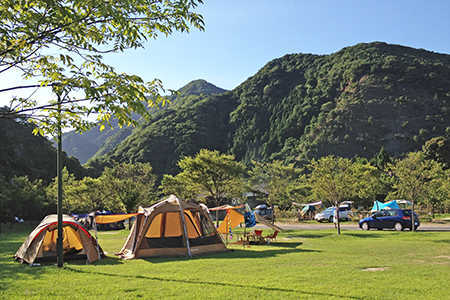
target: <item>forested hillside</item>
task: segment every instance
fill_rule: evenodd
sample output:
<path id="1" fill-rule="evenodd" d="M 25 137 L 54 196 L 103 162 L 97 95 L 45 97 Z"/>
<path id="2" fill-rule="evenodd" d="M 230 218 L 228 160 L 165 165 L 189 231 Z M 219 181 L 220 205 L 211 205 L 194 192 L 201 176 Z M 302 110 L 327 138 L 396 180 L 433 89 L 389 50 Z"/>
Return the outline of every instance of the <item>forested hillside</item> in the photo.
<path id="1" fill-rule="evenodd" d="M 69 132 L 64 134 L 63 139 L 63 150 L 67 152 L 70 155 L 79 159 L 81 163 L 87 162 L 90 158 L 100 156 L 108 153 L 113 149 L 128 136 L 132 133 L 134 127 L 127 127 L 119 128 L 115 119 L 111 120 L 111 126 L 107 126 L 102 132 L 99 125 L 82 134 L 79 134 L 74 131 Z M 168 106 L 172 106 L 193 101 L 200 96 L 219 94 L 226 91 L 202 79 L 198 79 L 190 82 L 179 90 L 177 95 L 171 98 L 171 102 Z"/>
<path id="2" fill-rule="evenodd" d="M 31 180 L 38 179 L 42 179 L 48 183 L 52 178 L 56 176 L 56 150 L 52 145 L 50 141 L 43 137 L 32 133 L 34 127 L 32 124 L 20 118 L 0 118 L 0 177 L 2 176 L 9 179 L 15 176 L 28 176 Z M 85 175 L 85 171 L 76 158 L 68 157 L 64 152 L 63 157 L 64 166 L 79 179 Z"/>
<path id="3" fill-rule="evenodd" d="M 300 164 L 308 160 L 330 154 L 346 157 L 360 156 L 372 157 L 383 147 L 390 154 L 396 156 L 419 149 L 427 139 L 437 136 L 444 136 L 450 134 L 450 55 L 436 53 L 397 45 L 375 42 L 349 47 L 330 55 L 292 54 L 271 61 L 258 72 L 232 91 L 218 96 L 201 96 L 194 102 L 188 102 L 161 112 L 150 121 L 135 129 L 133 133 L 108 155 L 96 160 L 96 164 L 104 164 L 111 160 L 150 162 L 157 174 L 172 173 L 177 170 L 176 162 L 184 155 L 192 155 L 202 148 L 215 149 L 233 154 L 240 160 L 270 160 L 275 158 Z"/>

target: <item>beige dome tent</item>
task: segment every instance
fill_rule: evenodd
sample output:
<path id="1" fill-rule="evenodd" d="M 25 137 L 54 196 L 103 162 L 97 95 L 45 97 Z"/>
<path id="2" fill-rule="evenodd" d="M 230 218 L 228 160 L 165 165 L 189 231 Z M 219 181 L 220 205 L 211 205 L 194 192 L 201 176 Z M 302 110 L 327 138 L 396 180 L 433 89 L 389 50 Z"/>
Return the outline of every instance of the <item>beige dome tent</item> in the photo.
<path id="1" fill-rule="evenodd" d="M 129 235 L 122 249 L 118 255 L 125 259 L 129 259 L 143 257 L 166 256 L 188 256 L 206 253 L 227 251 L 227 250 L 220 235 L 214 226 L 209 216 L 206 205 L 183 202 L 173 195 L 166 199 L 148 208 L 141 209 L 144 212 L 138 215 Z"/>
<path id="2" fill-rule="evenodd" d="M 57 253 L 56 244 L 58 235 L 57 224 L 57 215 L 49 215 L 43 219 L 39 225 L 32 231 L 26 240 L 15 254 L 15 259 L 21 262 L 25 262 L 31 264 L 41 260 L 49 261 L 56 260 Z M 63 215 L 63 244 L 64 260 L 86 258 L 90 263 L 99 259 L 103 252 L 97 242 L 83 226 L 68 215 Z"/>

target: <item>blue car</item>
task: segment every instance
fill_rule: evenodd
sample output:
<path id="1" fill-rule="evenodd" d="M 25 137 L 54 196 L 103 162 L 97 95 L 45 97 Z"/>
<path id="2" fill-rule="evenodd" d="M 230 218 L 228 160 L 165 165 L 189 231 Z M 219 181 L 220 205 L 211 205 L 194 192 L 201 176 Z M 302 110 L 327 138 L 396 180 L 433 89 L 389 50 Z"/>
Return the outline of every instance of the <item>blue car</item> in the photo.
<path id="1" fill-rule="evenodd" d="M 383 210 L 372 213 L 372 215 L 359 221 L 359 227 L 363 230 L 369 230 L 373 228 L 380 230 L 385 228 L 394 229 L 398 231 L 401 231 L 408 227 L 411 231 L 411 210 L 407 209 L 393 209 L 389 210 Z M 418 216 L 414 212 L 414 226 L 416 230 L 420 226 L 420 222 Z"/>

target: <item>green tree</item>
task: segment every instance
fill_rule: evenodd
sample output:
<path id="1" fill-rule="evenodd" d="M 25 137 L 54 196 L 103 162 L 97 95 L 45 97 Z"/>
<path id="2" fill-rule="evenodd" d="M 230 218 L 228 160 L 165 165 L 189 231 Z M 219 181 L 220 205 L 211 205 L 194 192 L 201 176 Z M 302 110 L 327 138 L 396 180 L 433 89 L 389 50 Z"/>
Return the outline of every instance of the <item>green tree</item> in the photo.
<path id="1" fill-rule="evenodd" d="M 5 75 L 12 71 L 19 72 L 29 84 L 14 85 L 0 90 L 0 94 L 12 91 L 31 91 L 25 96 L 12 99 L 11 108 L 13 112 L 29 115 L 31 121 L 38 123 L 37 132 L 43 133 L 56 131 L 60 111 L 64 127 L 70 126 L 82 132 L 88 128 L 91 120 L 83 117 L 97 115 L 96 123 L 108 123 L 112 114 L 117 118 L 119 126 L 134 124 L 133 113 L 147 116 L 147 108 L 165 100 L 159 94 L 162 88 L 160 80 L 146 82 L 138 76 L 118 72 L 104 61 L 103 54 L 119 53 L 129 49 L 143 48 L 147 40 L 156 38 L 160 35 L 169 35 L 176 31 L 184 32 L 193 27 L 203 30 L 203 17 L 194 11 L 202 0 L 131 0 L 127 1 L 55 0 L 25 0 L 21 1 L 5 0 L 0 5 L 0 14 L 2 18 L 0 25 L 0 74 Z M 58 97 L 39 102 L 34 93 L 36 89 L 51 89 Z M 57 101 L 62 105 L 60 110 Z"/>
<path id="2" fill-rule="evenodd" d="M 428 160 L 423 152 L 410 152 L 404 159 L 398 160 L 391 167 L 395 180 L 394 186 L 395 191 L 389 197 L 402 197 L 412 202 L 412 210 L 414 211 L 416 203 L 426 203 L 427 199 L 430 197 L 435 200 L 440 198 L 436 193 L 436 191 L 429 191 L 440 185 L 443 172 L 443 165 L 433 160 Z M 414 223 L 414 214 L 412 214 L 411 222 L 413 230 L 415 230 Z"/>
<path id="3" fill-rule="evenodd" d="M 373 158 L 370 160 L 371 164 L 375 166 L 380 170 L 384 170 L 388 164 L 392 162 L 391 158 L 388 153 L 384 148 L 383 145 L 377 155 Z"/>
<path id="4" fill-rule="evenodd" d="M 104 192 L 101 180 L 102 179 L 86 177 L 84 179 L 72 181 L 70 185 L 65 185 L 65 200 L 62 207 L 66 207 L 66 210 L 72 212 L 84 213 L 98 210 L 109 210 L 115 212 L 124 212 L 126 211 L 124 203 L 118 197 L 111 197 L 111 195 Z"/>
<path id="5" fill-rule="evenodd" d="M 186 177 L 185 179 L 186 173 L 181 173 L 176 176 L 169 175 L 165 174 L 163 177 L 160 187 L 161 192 L 165 195 L 173 194 L 182 199 L 188 200 L 195 199 L 200 192 L 199 187 L 195 185 L 189 185 L 185 184 L 190 180 Z"/>
<path id="6" fill-rule="evenodd" d="M 382 169 L 378 169 L 384 164 L 382 164 L 375 166 L 367 162 L 360 162 L 356 161 L 352 163 L 351 171 L 354 178 L 353 193 L 352 199 L 357 199 L 356 204 L 365 207 L 369 206 L 379 197 L 387 195 L 390 189 L 390 182 L 385 179 L 386 175 Z"/>
<path id="7" fill-rule="evenodd" d="M 339 209 L 340 203 L 355 197 L 373 197 L 378 189 L 378 182 L 376 179 L 376 168 L 369 164 L 353 163 L 350 159 L 331 156 L 327 156 L 318 160 L 314 160 L 308 165 L 308 169 L 312 172 L 309 175 L 309 181 L 311 186 L 311 190 L 314 196 L 319 199 L 331 202 L 335 206 L 336 212 L 337 230 L 340 235 Z"/>
<path id="8" fill-rule="evenodd" d="M 432 159 L 443 164 L 445 168 L 450 168 L 450 142 L 448 138 L 441 136 L 439 136 L 426 141 L 422 148 L 422 152 L 423 151 L 427 159 Z"/>
<path id="9" fill-rule="evenodd" d="M 2 213 L 0 217 L 0 223 L 7 222 L 12 222 L 16 216 L 25 220 L 41 220 L 43 216 L 47 213 L 49 206 L 45 191 L 45 187 L 42 180 L 29 180 L 27 176 L 15 176 L 9 180 L 0 175 L 0 210 Z"/>
<path id="10" fill-rule="evenodd" d="M 198 191 L 197 197 L 209 198 L 218 206 L 222 204 L 226 198 L 241 197 L 243 189 L 243 184 L 242 177 L 245 171 L 243 164 L 236 161 L 232 155 L 221 154 L 217 151 L 212 151 L 203 149 L 194 157 L 185 157 L 178 162 L 179 166 L 183 171 L 174 177 L 181 182 L 183 182 L 187 189 L 191 191 Z M 216 221 L 218 226 L 218 215 L 216 212 Z"/>
<path id="11" fill-rule="evenodd" d="M 280 161 L 276 160 L 272 162 L 267 163 L 252 161 L 253 167 L 249 172 L 248 184 L 250 189 L 265 193 L 268 195 L 267 200 L 268 204 L 278 206 L 282 209 L 286 209 L 290 207 L 293 201 L 298 201 L 298 198 L 307 196 L 308 190 L 300 180 L 301 170 L 295 167 L 294 164 L 289 164 L 285 165 Z"/>
<path id="12" fill-rule="evenodd" d="M 116 164 L 112 167 L 107 167 L 99 178 L 100 183 L 99 183 L 102 194 L 123 204 L 127 212 L 132 212 L 137 210 L 138 206 L 149 206 L 157 200 L 157 196 L 155 184 L 156 182 L 156 177 L 152 172 L 152 166 L 148 163 L 140 163 L 138 162 L 133 164 L 129 163 L 122 163 Z"/>
<path id="13" fill-rule="evenodd" d="M 432 171 L 435 172 L 434 176 L 426 184 L 427 196 L 426 194 L 425 202 L 429 207 L 432 218 L 434 218 L 436 210 L 439 209 L 443 211 L 445 207 L 448 207 L 450 203 L 450 169 L 445 169 L 435 166 Z"/>

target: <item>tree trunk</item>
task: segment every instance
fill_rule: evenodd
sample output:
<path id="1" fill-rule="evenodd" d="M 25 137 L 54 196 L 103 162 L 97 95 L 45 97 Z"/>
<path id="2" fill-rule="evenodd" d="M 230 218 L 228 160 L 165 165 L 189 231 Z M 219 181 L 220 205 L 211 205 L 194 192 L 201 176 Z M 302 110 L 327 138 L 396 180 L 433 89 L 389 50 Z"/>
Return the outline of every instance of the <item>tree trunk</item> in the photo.
<path id="1" fill-rule="evenodd" d="M 413 199 L 412 202 L 411 217 L 411 231 L 415 231 L 415 225 L 414 227 L 415 220 L 414 215 L 414 211 L 415 203 Z"/>
<path id="2" fill-rule="evenodd" d="M 63 267 L 63 229 L 62 200 L 63 195 L 62 190 L 62 140 L 61 117 L 61 98 L 58 94 L 58 119 L 57 156 L 57 230 L 58 234 L 57 241 L 57 267 Z"/>
<path id="3" fill-rule="evenodd" d="M 275 218 L 274 213 L 275 211 L 274 210 L 274 206 L 272 203 L 271 207 L 272 211 L 271 219 L 271 223 L 274 224 Z"/>
<path id="4" fill-rule="evenodd" d="M 216 210 L 216 228 L 220 227 L 219 226 L 219 210 Z M 216 207 L 220 206 L 219 205 L 219 203 L 216 199 Z"/>
<path id="5" fill-rule="evenodd" d="M 340 227 L 339 212 L 339 203 L 337 203 L 336 206 L 336 214 L 335 214 L 336 216 L 337 230 L 339 236 L 341 234 Z"/>

